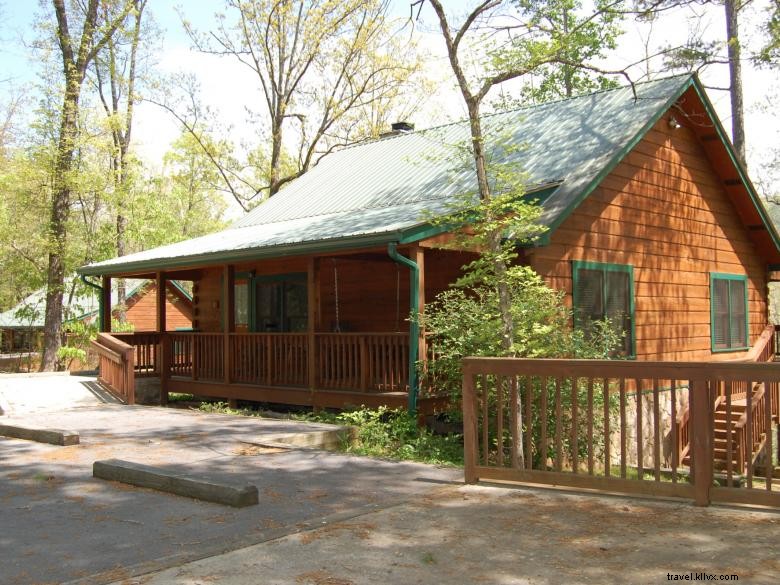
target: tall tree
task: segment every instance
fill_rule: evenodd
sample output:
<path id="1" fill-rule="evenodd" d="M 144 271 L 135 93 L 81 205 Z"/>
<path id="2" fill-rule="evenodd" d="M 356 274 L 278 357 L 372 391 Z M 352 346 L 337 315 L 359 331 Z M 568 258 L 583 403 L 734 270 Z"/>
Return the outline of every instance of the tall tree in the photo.
<path id="1" fill-rule="evenodd" d="M 61 330 L 63 310 L 64 265 L 63 258 L 67 238 L 66 225 L 70 213 L 72 172 L 73 163 L 79 131 L 79 103 L 87 69 L 99 51 L 106 45 L 132 9 L 132 3 L 124 0 L 118 13 L 111 21 L 99 27 L 98 10 L 101 0 L 89 0 L 83 5 L 75 3 L 68 8 L 65 0 L 52 0 L 56 22 L 57 44 L 62 62 L 62 73 L 64 84 L 60 114 L 59 131 L 53 177 L 53 191 L 48 230 L 48 245 L 47 288 L 44 333 L 44 351 L 41 363 L 41 371 L 51 371 L 56 367 L 57 353 L 61 344 Z M 80 31 L 77 35 L 71 34 L 71 27 L 77 21 Z"/>
<path id="2" fill-rule="evenodd" d="M 743 5 L 739 0 L 724 0 L 724 4 L 726 19 L 726 41 L 728 60 L 730 85 L 729 90 L 731 104 L 732 126 L 732 140 L 736 153 L 742 164 L 746 166 L 746 157 L 744 103 L 742 76 L 742 52 L 739 29 L 739 12 Z"/>
<path id="3" fill-rule="evenodd" d="M 490 91 L 503 83 L 532 74 L 544 66 L 554 64 L 593 71 L 602 74 L 611 73 L 585 61 L 573 61 L 572 50 L 578 43 L 578 35 L 588 21 L 596 21 L 616 5 L 596 6 L 596 11 L 563 35 L 549 35 L 540 19 L 535 18 L 531 3 L 525 2 L 519 15 L 516 3 L 499 0 L 483 0 L 469 13 L 459 26 L 455 27 L 450 22 L 441 0 L 417 0 L 411 4 L 421 9 L 426 3 L 433 8 L 445 45 L 449 62 L 467 109 L 470 134 L 470 149 L 477 182 L 477 192 L 481 205 L 481 241 L 491 282 L 497 294 L 501 326 L 501 343 L 505 355 L 512 355 L 515 345 L 510 263 L 513 253 L 502 244 L 507 228 L 507 208 L 499 188 L 495 194 L 491 182 L 485 137 L 482 130 L 481 109 L 483 102 Z M 525 221 L 534 214 L 517 206 L 519 220 L 518 229 L 528 229 Z M 500 44 L 485 45 L 498 31 L 506 35 Z M 493 171 L 493 181 L 501 185 L 502 170 Z M 518 459 L 523 465 L 524 456 L 521 439 L 518 443 Z M 476 75 L 469 76 L 467 65 L 476 61 Z M 522 425 L 518 421 L 517 434 L 522 437 Z M 518 399 L 517 407 L 520 414 L 522 405 Z M 529 234 L 516 234 L 523 238 Z"/>
<path id="4" fill-rule="evenodd" d="M 725 30 L 713 39 L 709 27 L 701 27 L 699 20 L 706 15 L 707 9 L 720 9 L 721 0 L 704 0 L 705 12 L 690 20 L 689 40 L 681 47 L 667 48 L 666 68 L 700 72 L 713 65 L 727 66 L 729 83 L 726 88 L 730 97 L 732 140 L 737 156 L 742 164 L 746 164 L 745 107 L 742 74 L 742 67 L 745 55 L 740 29 L 740 14 L 751 0 L 722 0 L 725 19 Z M 690 3 L 688 0 L 662 0 L 660 7 L 672 7 Z"/>
<path id="5" fill-rule="evenodd" d="M 554 64 L 603 74 L 626 74 L 622 71 L 608 71 L 586 61 L 577 61 L 572 56 L 582 39 L 579 35 L 589 23 L 605 18 L 612 20 L 611 13 L 618 9 L 619 3 L 600 4 L 565 34 L 550 35 L 537 9 L 547 9 L 547 2 L 510 2 L 502 0 L 483 0 L 466 17 L 458 28 L 451 25 L 441 0 L 417 0 L 411 4 L 421 9 L 426 3 L 433 7 L 446 48 L 448 59 L 467 110 L 471 139 L 470 144 L 477 181 L 477 190 L 480 201 L 488 203 L 493 198 L 488 173 L 484 138 L 481 122 L 481 109 L 483 101 L 492 89 L 508 81 L 524 77 L 537 71 L 542 67 Z M 505 349 L 510 350 L 513 344 L 510 291 L 505 278 L 507 266 L 501 251 L 502 231 L 497 229 L 489 237 L 487 244 L 493 259 L 492 268 L 496 278 L 503 329 L 502 342 Z M 495 35 L 498 30 L 508 36 L 501 44 L 486 48 L 487 37 Z M 466 65 L 470 59 L 478 61 L 476 76 L 468 77 Z M 481 34 L 475 43 L 468 44 L 467 35 Z M 512 11 L 519 3 L 521 11 Z M 496 217 L 487 217 L 489 222 Z"/>
<path id="6" fill-rule="evenodd" d="M 225 13 L 219 15 L 217 27 L 206 36 L 187 25 L 187 30 L 196 47 L 205 53 L 231 56 L 250 69 L 260 85 L 268 138 L 267 155 L 263 157 L 265 182 L 250 197 L 261 191 L 272 196 L 286 183 L 304 173 L 323 156 L 337 146 L 354 139 L 354 129 L 359 125 L 351 114 L 379 103 L 397 91 L 417 68 L 416 60 L 407 58 L 391 34 L 387 12 L 389 0 L 225 0 Z M 294 171 L 285 171 L 285 157 L 295 162 Z M 233 192 L 240 204 L 246 207 L 249 199 Z"/>
<path id="7" fill-rule="evenodd" d="M 566 62 L 543 64 L 528 76 L 530 80 L 522 86 L 519 98 L 510 105 L 519 106 L 556 100 L 617 86 L 614 79 L 590 70 L 580 68 L 570 63 L 587 63 L 604 59 L 608 52 L 616 49 L 617 39 L 621 32 L 620 24 L 625 15 L 617 10 L 604 10 L 597 20 L 584 11 L 583 3 L 579 0 L 517 0 L 518 16 L 529 21 L 529 30 L 534 31 L 537 42 L 557 44 L 565 48 L 562 52 Z"/>
<path id="8" fill-rule="evenodd" d="M 94 67 L 97 88 L 110 128 L 113 150 L 110 156 L 116 212 L 116 256 L 126 255 L 126 241 L 127 219 L 122 209 L 131 189 L 130 158 L 130 148 L 134 115 L 137 98 L 135 89 L 139 46 L 141 35 L 144 10 L 148 0 L 132 0 L 133 12 L 129 25 L 110 37 L 104 47 L 96 56 Z M 119 322 L 125 322 L 126 298 L 125 280 L 120 278 L 117 282 L 117 318 Z M 118 7 L 107 3 L 103 5 L 102 21 L 107 23 L 112 20 Z"/>

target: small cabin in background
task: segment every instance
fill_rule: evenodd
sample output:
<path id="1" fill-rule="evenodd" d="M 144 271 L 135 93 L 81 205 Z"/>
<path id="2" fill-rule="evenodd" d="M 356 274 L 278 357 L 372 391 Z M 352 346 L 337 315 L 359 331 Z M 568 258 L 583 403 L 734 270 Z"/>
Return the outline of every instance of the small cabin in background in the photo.
<path id="1" fill-rule="evenodd" d="M 5 353 L 36 351 L 41 347 L 44 323 L 46 295 L 44 288 L 34 292 L 12 308 L 0 314 L 0 352 Z M 156 323 L 156 300 L 157 282 L 145 279 L 126 279 L 126 323 L 136 332 L 155 331 Z M 73 279 L 67 279 L 64 300 L 64 323 L 79 321 L 89 324 L 97 323 L 99 314 L 99 296 Z M 172 328 L 182 330 L 191 328 L 193 308 L 191 295 L 182 284 L 174 280 L 166 281 L 166 315 Z M 115 320 L 118 315 L 116 281 L 112 289 L 112 315 Z"/>

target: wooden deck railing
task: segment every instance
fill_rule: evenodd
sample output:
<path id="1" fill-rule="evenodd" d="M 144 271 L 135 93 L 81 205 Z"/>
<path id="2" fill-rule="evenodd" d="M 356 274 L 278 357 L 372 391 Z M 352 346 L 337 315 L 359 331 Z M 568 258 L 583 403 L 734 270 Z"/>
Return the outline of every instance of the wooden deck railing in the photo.
<path id="1" fill-rule="evenodd" d="M 773 384 L 769 392 L 764 393 L 763 383 L 751 383 L 745 380 L 733 380 L 728 383 L 722 382 L 718 383 L 717 396 L 713 404 L 713 412 L 718 410 L 719 405 L 723 405 L 726 418 L 726 436 L 725 443 L 728 453 L 725 461 L 728 466 L 733 466 L 738 473 L 747 473 L 748 458 L 754 459 L 757 452 L 764 444 L 759 441 L 749 443 L 745 420 L 740 420 L 735 426 L 731 420 L 734 403 L 738 401 L 746 401 L 749 411 L 761 409 L 760 417 L 764 414 L 764 401 L 768 399 L 771 403 L 769 407 L 769 417 L 780 418 L 778 406 L 780 402 L 780 386 Z M 725 363 L 767 363 L 773 361 L 776 353 L 777 328 L 773 325 L 768 325 L 761 334 L 752 348 L 742 357 Z M 684 461 L 690 448 L 690 436 L 686 427 L 689 423 L 688 408 L 686 405 L 672 422 L 677 429 L 675 446 L 680 461 Z M 746 412 L 742 417 L 756 418 L 752 412 Z M 732 450 L 736 456 L 736 462 L 731 458 Z M 737 444 L 733 445 L 732 436 Z"/>
<path id="2" fill-rule="evenodd" d="M 135 404 L 135 351 L 134 347 L 106 333 L 99 333 L 95 340 L 91 342 L 91 347 L 97 354 L 99 358 L 99 373 L 98 380 L 112 392 L 128 404 Z"/>
<path id="3" fill-rule="evenodd" d="M 208 382 L 233 383 L 275 387 L 306 387 L 363 392 L 407 392 L 409 359 L 408 335 L 403 333 L 316 333 L 314 347 L 316 357 L 313 380 L 310 385 L 308 365 L 309 355 L 308 335 L 301 333 L 229 333 L 226 358 L 225 334 L 219 333 L 175 332 L 166 334 L 168 360 L 167 375 Z"/>
<path id="4" fill-rule="evenodd" d="M 701 506 L 714 500 L 780 506 L 780 491 L 772 483 L 771 473 L 754 482 L 757 469 L 754 461 L 748 458 L 746 487 L 763 489 L 738 489 L 734 470 L 726 470 L 725 487 L 713 487 L 713 457 L 716 439 L 713 406 L 725 380 L 727 405 L 732 383 L 762 384 L 769 388 L 780 383 L 780 365 L 768 363 L 688 362 L 679 363 L 590 360 L 543 360 L 496 358 L 465 358 L 464 363 L 463 400 L 466 481 L 485 479 L 552 484 L 585 488 L 693 498 Z M 768 453 L 772 452 L 771 416 L 757 407 L 746 416 L 747 443 L 760 432 Z M 669 420 L 676 418 L 680 392 L 688 393 L 691 407 L 684 429 L 672 426 L 668 437 Z M 674 434 L 683 430 L 690 438 L 686 464 L 675 450 L 667 451 L 663 445 L 676 442 Z"/>
<path id="5" fill-rule="evenodd" d="M 230 380 L 237 383 L 273 386 L 304 386 L 307 380 L 307 339 L 305 334 L 293 333 L 230 333 L 230 349 L 231 357 Z"/>
<path id="6" fill-rule="evenodd" d="M 408 387 L 409 349 L 408 333 L 379 333 L 375 334 L 355 333 L 317 333 L 316 340 L 318 362 L 316 387 L 345 389 L 366 392 L 406 392 Z"/>
<path id="7" fill-rule="evenodd" d="M 131 332 L 129 333 L 111 333 L 111 336 L 133 346 L 135 349 L 134 359 L 136 376 L 159 376 L 159 356 L 161 335 L 156 332 Z"/>

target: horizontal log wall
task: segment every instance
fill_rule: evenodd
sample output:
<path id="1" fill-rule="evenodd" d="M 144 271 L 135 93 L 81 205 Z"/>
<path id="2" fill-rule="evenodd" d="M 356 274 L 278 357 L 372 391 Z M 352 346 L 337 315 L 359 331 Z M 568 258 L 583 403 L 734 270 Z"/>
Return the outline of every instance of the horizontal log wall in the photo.
<path id="1" fill-rule="evenodd" d="M 331 332 L 336 326 L 336 296 L 334 268 L 338 271 L 339 323 L 343 332 L 409 332 L 409 269 L 392 261 L 383 248 L 371 252 L 370 258 L 345 256 L 319 258 L 317 332 Z M 461 267 L 471 259 L 471 255 L 455 251 L 426 249 L 425 254 L 425 298 L 431 300 L 459 277 Z M 222 269 L 204 269 L 198 284 L 196 310 L 199 330 L 206 332 L 223 331 L 220 314 Z M 236 265 L 236 273 L 255 271 L 255 276 L 265 276 L 307 272 L 307 257 L 296 257 Z"/>
<path id="2" fill-rule="evenodd" d="M 530 253 L 531 265 L 554 287 L 565 291 L 570 305 L 572 290 L 572 260 L 629 264 L 633 266 L 635 286 L 636 346 L 638 359 L 664 360 L 735 359 L 745 352 L 712 353 L 710 335 L 710 272 L 741 274 L 748 276 L 750 346 L 754 343 L 766 324 L 766 284 L 764 264 L 726 191 L 691 129 L 684 127 L 672 131 L 665 116 L 586 200 L 553 233 L 549 244 Z"/>
<path id="3" fill-rule="evenodd" d="M 156 331 L 156 284 L 148 284 L 128 303 L 127 316 L 127 321 L 133 325 L 135 331 Z M 189 328 L 192 324 L 192 310 L 188 303 L 176 294 L 166 290 L 166 325 L 168 330 L 174 330 L 178 328 Z"/>

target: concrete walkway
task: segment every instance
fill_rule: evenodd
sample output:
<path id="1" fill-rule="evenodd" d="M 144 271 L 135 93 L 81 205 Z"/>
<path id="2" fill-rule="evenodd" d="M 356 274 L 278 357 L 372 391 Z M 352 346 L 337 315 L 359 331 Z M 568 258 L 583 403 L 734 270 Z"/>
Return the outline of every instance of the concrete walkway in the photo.
<path id="1" fill-rule="evenodd" d="M 92 406 L 104 403 L 119 403 L 115 398 L 101 389 L 94 376 L 72 376 L 65 373 L 17 374 L 0 374 L 0 415 L 13 416 L 22 416 L 29 413 L 57 411 L 82 406 Z"/>

